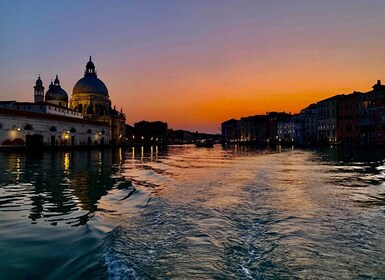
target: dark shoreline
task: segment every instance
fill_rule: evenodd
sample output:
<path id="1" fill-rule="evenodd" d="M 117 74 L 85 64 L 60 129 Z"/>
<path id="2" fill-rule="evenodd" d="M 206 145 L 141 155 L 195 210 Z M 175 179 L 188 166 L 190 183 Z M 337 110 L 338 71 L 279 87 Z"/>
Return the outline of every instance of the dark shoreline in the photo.
<path id="1" fill-rule="evenodd" d="M 76 151 L 81 150 L 85 151 L 90 150 L 103 150 L 125 148 L 140 147 L 163 146 L 188 145 L 194 145 L 192 144 L 183 144 L 178 143 L 172 144 L 163 144 L 141 143 L 132 143 L 134 144 L 118 145 L 113 145 L 77 146 L 38 146 L 40 147 L 32 146 L 0 146 L 0 152 L 35 152 L 58 151 Z M 317 144 L 291 144 L 287 143 L 277 144 L 270 144 L 242 143 L 217 143 L 217 145 L 222 145 L 223 148 L 230 147 L 239 146 L 255 148 L 272 148 L 279 147 L 288 148 L 313 149 L 329 147 L 354 148 L 366 148 L 364 149 L 371 148 L 376 149 L 385 147 L 385 144 Z"/>

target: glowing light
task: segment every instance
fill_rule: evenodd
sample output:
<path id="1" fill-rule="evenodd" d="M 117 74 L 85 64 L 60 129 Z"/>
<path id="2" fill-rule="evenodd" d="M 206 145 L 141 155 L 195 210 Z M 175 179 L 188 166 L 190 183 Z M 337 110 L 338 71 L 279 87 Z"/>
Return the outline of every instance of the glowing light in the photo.
<path id="1" fill-rule="evenodd" d="M 68 171 L 70 162 L 69 153 L 65 153 L 64 158 L 64 168 L 67 172 Z"/>

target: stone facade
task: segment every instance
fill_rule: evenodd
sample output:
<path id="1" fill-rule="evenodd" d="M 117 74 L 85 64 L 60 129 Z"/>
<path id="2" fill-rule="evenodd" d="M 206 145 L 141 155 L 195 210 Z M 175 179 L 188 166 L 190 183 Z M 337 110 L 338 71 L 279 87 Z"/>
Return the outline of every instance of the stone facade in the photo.
<path id="1" fill-rule="evenodd" d="M 109 131 L 110 127 L 108 123 L 104 123 L 88 120 L 70 117 L 38 113 L 9 109 L 0 109 L 0 144 L 4 146 L 25 145 L 34 144 L 39 145 L 60 146 L 103 145 L 110 142 Z"/>

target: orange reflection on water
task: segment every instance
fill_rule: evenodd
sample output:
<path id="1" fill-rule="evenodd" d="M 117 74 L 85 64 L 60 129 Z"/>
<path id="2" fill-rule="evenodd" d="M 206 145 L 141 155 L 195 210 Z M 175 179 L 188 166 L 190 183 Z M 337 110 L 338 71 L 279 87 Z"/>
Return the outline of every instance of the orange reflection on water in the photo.
<path id="1" fill-rule="evenodd" d="M 70 160 L 69 154 L 70 153 L 66 152 L 63 159 L 64 166 L 64 170 L 67 171 L 69 170 Z"/>

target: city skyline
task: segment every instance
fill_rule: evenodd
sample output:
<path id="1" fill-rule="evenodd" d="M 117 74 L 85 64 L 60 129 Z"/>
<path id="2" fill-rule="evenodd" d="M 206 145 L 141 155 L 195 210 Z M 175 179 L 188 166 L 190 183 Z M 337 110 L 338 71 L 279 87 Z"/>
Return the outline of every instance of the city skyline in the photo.
<path id="1" fill-rule="evenodd" d="M 310 104 L 331 96 L 356 91 L 368 91 L 377 79 L 385 79 L 383 46 L 385 42 L 379 35 L 385 23 L 384 4 L 378 1 L 321 1 L 297 1 L 293 3 L 283 3 L 279 1 L 215 1 L 208 3 L 201 1 L 144 1 L 116 2 L 108 4 L 101 1 L 53 3 L 46 1 L 31 2 L 1 1 L 0 69 L 2 100 L 32 101 L 34 81 L 40 73 L 46 89 L 57 73 L 63 87 L 71 96 L 73 87 L 84 70 L 84 64 L 92 54 L 99 76 L 106 84 L 117 108 L 122 107 L 130 125 L 142 120 L 159 120 L 168 122 L 170 127 L 218 134 L 220 123 L 228 119 L 274 111 L 298 112 Z"/>

